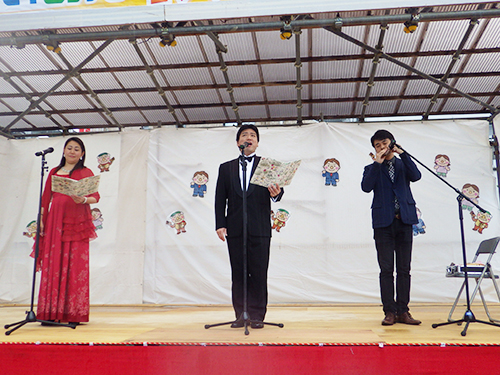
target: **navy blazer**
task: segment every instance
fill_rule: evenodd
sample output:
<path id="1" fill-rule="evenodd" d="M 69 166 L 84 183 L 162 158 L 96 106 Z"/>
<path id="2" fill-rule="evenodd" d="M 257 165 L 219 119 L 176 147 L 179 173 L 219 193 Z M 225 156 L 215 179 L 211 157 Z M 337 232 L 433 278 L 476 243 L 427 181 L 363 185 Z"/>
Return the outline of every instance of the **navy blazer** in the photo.
<path id="1" fill-rule="evenodd" d="M 243 193 L 239 176 L 239 160 L 235 159 L 220 165 L 218 178 L 216 187 L 215 202 L 216 230 L 220 228 L 227 228 L 227 237 L 236 237 L 242 235 L 243 221 Z M 248 235 L 253 236 L 271 237 L 271 197 L 268 188 L 249 183 L 247 194 Z M 253 165 L 252 171 L 246 171 L 252 176 L 261 158 L 256 155 Z M 280 201 L 285 189 L 281 188 L 281 191 L 274 201 Z"/>
<path id="2" fill-rule="evenodd" d="M 395 166 L 395 180 L 392 182 L 386 165 L 376 162 L 365 167 L 361 186 L 363 191 L 369 193 L 373 190 L 374 194 L 371 208 L 372 210 L 372 224 L 373 228 L 380 228 L 390 226 L 394 218 L 394 195 L 396 196 L 400 205 L 400 213 L 402 222 L 406 224 L 414 224 L 418 223 L 415 202 L 410 189 L 410 182 L 418 181 L 422 176 L 415 164 L 405 152 L 399 155 L 400 159 L 394 156 Z"/>

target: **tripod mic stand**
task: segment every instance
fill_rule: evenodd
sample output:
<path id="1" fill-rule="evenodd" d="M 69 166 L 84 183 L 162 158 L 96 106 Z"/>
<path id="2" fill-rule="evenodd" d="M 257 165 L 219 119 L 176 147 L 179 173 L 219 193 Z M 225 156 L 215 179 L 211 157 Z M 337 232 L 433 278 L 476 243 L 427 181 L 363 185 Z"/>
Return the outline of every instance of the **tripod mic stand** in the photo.
<path id="1" fill-rule="evenodd" d="M 248 252 L 247 246 L 248 238 L 248 218 L 246 177 L 247 175 L 247 162 L 245 158 L 244 151 L 246 145 L 240 145 L 241 153 L 239 159 L 239 163 L 242 165 L 243 179 L 242 189 L 243 193 L 242 211 L 243 219 L 243 243 L 242 247 L 243 255 L 243 310 L 239 318 L 235 321 L 213 324 L 209 325 L 205 325 L 205 329 L 218 326 L 243 322 L 245 335 L 249 335 L 248 326 L 253 323 L 277 326 L 283 329 L 284 325 L 281 323 L 272 323 L 255 320 L 251 320 L 248 313 L 248 260 L 247 256 Z"/>
<path id="2" fill-rule="evenodd" d="M 466 323 L 461 335 L 465 336 L 468 328 L 470 324 L 475 322 L 500 327 L 500 324 L 476 319 L 471 309 L 470 295 L 468 279 L 467 262 L 465 240 L 465 235 L 463 221 L 462 201 L 465 199 L 475 206 L 482 212 L 487 212 L 484 209 L 464 195 L 456 188 L 442 178 L 421 162 L 398 145 L 395 145 L 405 152 L 410 157 L 453 190 L 458 194 L 457 199 L 458 206 L 461 237 L 462 253 L 464 268 L 465 284 L 467 308 L 462 319 L 456 320 L 452 320 L 442 323 L 432 324 L 432 328 L 436 328 L 445 325 Z"/>
<path id="3" fill-rule="evenodd" d="M 58 323 L 53 321 L 49 321 L 37 319 L 34 309 L 34 299 L 36 278 L 37 266 L 37 261 L 39 254 L 39 241 L 41 232 L 40 228 L 41 220 L 41 211 L 44 173 L 48 168 L 46 165 L 45 154 L 54 151 L 50 148 L 42 152 L 38 152 L 34 155 L 42 157 L 41 162 L 41 175 L 39 197 L 39 203 L 37 219 L 37 226 L 35 243 L 34 264 L 32 283 L 30 311 L 26 311 L 26 317 L 24 320 L 5 325 L 4 328 L 8 329 L 13 326 L 14 328 L 5 332 L 5 335 L 9 335 L 26 324 L 28 323 L 39 322 L 45 325 L 71 327 L 69 328 L 75 329 L 76 325 L 72 324 Z"/>

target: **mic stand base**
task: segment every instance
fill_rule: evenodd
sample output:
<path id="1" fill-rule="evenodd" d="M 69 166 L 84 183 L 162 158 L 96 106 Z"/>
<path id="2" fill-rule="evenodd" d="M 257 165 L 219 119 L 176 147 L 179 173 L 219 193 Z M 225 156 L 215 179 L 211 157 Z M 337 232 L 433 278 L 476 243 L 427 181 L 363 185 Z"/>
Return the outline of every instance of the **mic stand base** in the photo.
<path id="1" fill-rule="evenodd" d="M 248 328 L 252 323 L 257 324 L 276 326 L 280 328 L 284 328 L 284 324 L 280 323 L 274 323 L 266 322 L 258 320 L 251 320 L 246 312 L 243 312 L 241 315 L 237 320 L 228 322 L 213 324 L 209 324 L 205 325 L 205 329 L 208 329 L 213 327 L 225 325 L 229 325 L 235 323 L 243 324 L 245 335 L 249 335 L 249 331 Z"/>
<path id="2" fill-rule="evenodd" d="M 35 312 L 31 310 L 26 312 L 27 316 L 24 320 L 10 324 L 5 325 L 4 328 L 7 329 L 14 327 L 14 328 L 5 332 L 5 335 L 9 335 L 13 332 L 22 327 L 28 323 L 34 323 L 38 322 L 44 325 L 53 326 L 61 326 L 68 327 L 74 329 L 76 328 L 76 324 L 70 323 L 60 323 L 53 321 L 49 321 L 37 319 Z"/>
<path id="3" fill-rule="evenodd" d="M 472 311 L 468 309 L 465 313 L 463 318 L 459 320 L 450 320 L 447 322 L 435 324 L 432 324 L 432 328 L 436 328 L 442 326 L 453 324 L 462 325 L 460 324 L 465 323 L 465 326 L 461 333 L 461 336 L 466 336 L 467 330 L 471 322 L 472 323 L 479 323 L 500 327 L 500 324 L 495 323 L 476 319 Z"/>

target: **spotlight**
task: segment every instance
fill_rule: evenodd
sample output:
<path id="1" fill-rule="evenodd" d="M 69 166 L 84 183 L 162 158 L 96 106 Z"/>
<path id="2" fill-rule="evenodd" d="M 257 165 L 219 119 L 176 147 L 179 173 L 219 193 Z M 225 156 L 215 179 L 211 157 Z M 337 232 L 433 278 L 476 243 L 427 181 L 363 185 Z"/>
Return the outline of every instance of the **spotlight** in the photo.
<path id="1" fill-rule="evenodd" d="M 58 42 L 51 42 L 46 44 L 46 48 L 50 51 L 51 51 L 57 54 L 61 52 L 61 48 Z"/>
<path id="2" fill-rule="evenodd" d="M 280 38 L 283 40 L 289 40 L 292 36 L 293 34 L 292 29 L 290 24 L 291 20 L 291 16 L 284 16 L 280 18 L 283 23 L 283 25 L 280 30 Z"/>
<path id="3" fill-rule="evenodd" d="M 404 32 L 407 33 L 411 33 L 415 32 L 418 27 L 418 24 L 416 23 L 412 23 L 412 21 L 406 21 L 404 24 Z"/>
<path id="4" fill-rule="evenodd" d="M 167 46 L 174 47 L 177 45 L 177 41 L 175 40 L 175 36 L 171 35 L 167 35 L 169 36 L 160 36 L 160 40 L 159 44 L 162 48 L 163 47 Z"/>
<path id="5" fill-rule="evenodd" d="M 286 30 L 283 28 L 281 28 L 280 33 L 280 38 L 283 40 L 289 40 L 292 36 L 292 31 L 290 30 Z"/>
<path id="6" fill-rule="evenodd" d="M 420 16 L 418 13 L 418 9 L 416 8 L 410 8 L 405 11 L 405 13 L 410 14 L 411 14 L 411 20 L 404 22 L 404 32 L 408 34 L 408 33 L 412 33 L 416 31 L 418 27 L 418 23 L 420 18 Z"/>

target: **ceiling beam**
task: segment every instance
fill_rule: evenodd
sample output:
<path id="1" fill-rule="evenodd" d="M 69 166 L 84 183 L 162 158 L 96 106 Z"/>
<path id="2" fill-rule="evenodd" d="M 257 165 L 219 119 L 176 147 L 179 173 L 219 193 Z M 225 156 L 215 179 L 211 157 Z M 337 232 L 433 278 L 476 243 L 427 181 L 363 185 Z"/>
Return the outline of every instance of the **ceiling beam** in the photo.
<path id="1" fill-rule="evenodd" d="M 495 113 L 500 110 L 476 98 L 453 87 L 446 83 L 439 80 L 435 78 L 430 75 L 420 71 L 413 67 L 400 61 L 385 53 L 379 51 L 380 56 L 393 63 L 435 83 L 472 101 L 482 106 L 491 111 L 491 113 Z M 344 33 L 337 29 L 333 28 L 328 28 L 328 30 L 340 37 L 357 45 L 373 52 L 373 53 L 377 53 L 376 49 Z"/>
<path id="2" fill-rule="evenodd" d="M 14 34 L 9 37 L 0 38 L 0 46 L 16 46 L 20 49 L 27 44 L 82 41 L 116 39 L 134 39 L 157 37 L 163 34 L 162 28 L 151 28 L 145 29 L 122 29 L 111 31 L 88 32 L 19 36 Z M 297 18 L 289 22 L 290 26 L 295 29 L 334 27 L 338 29 L 342 27 L 381 24 L 402 23 L 413 20 L 413 14 L 393 14 L 391 15 L 376 15 L 357 17 L 314 19 Z M 215 25 L 168 27 L 168 33 L 172 35 L 198 35 L 210 32 L 217 33 L 233 33 L 255 31 L 280 30 L 284 23 L 280 21 L 272 22 L 226 23 Z M 453 20 L 491 18 L 500 17 L 500 9 L 493 8 L 462 11 L 419 13 L 419 22 L 427 22 Z"/>
<path id="3" fill-rule="evenodd" d="M 110 44 L 113 42 L 113 39 L 109 39 L 103 43 L 92 53 L 82 62 L 76 67 L 70 70 L 67 75 L 49 90 L 41 96 L 36 100 L 31 102 L 29 106 L 24 112 L 20 114 L 5 127 L 2 130 L 7 131 L 20 120 L 29 113 L 35 108 L 46 98 L 54 92 L 67 81 L 71 78 L 79 74 L 79 70 L 89 62 L 95 57 Z"/>

